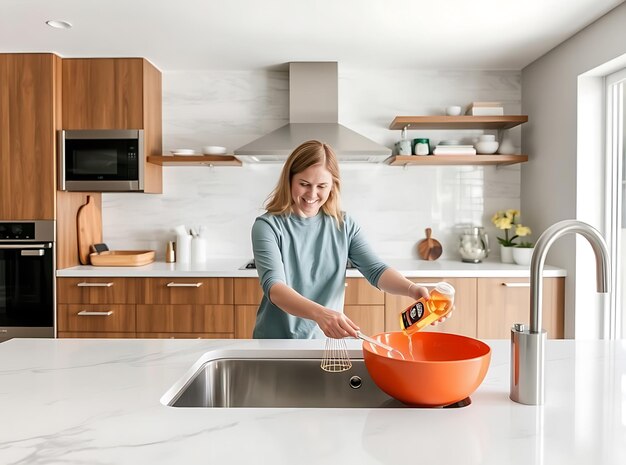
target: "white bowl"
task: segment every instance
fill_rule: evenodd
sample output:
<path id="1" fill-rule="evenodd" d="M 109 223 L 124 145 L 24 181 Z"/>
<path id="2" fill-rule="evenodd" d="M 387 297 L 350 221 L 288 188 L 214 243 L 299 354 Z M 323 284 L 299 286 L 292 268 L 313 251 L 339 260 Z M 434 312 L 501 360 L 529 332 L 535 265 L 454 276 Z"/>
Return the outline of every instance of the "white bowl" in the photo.
<path id="1" fill-rule="evenodd" d="M 484 134 L 479 136 L 479 141 L 482 142 L 490 142 L 495 141 L 495 135 L 488 134 Z"/>
<path id="2" fill-rule="evenodd" d="M 462 110 L 461 106 L 455 105 L 454 106 L 450 106 L 446 107 L 446 114 L 450 116 L 456 116 L 460 115 Z"/>
<path id="3" fill-rule="evenodd" d="M 478 154 L 495 154 L 500 144 L 496 141 L 480 141 L 475 144 L 476 150 Z"/>
<path id="4" fill-rule="evenodd" d="M 524 248 L 514 247 L 512 253 L 513 251 L 513 259 L 516 264 L 521 265 L 529 266 L 531 261 L 534 248 Z"/>
<path id="5" fill-rule="evenodd" d="M 203 146 L 202 149 L 202 153 L 206 155 L 222 155 L 226 153 L 226 148 L 221 146 Z"/>

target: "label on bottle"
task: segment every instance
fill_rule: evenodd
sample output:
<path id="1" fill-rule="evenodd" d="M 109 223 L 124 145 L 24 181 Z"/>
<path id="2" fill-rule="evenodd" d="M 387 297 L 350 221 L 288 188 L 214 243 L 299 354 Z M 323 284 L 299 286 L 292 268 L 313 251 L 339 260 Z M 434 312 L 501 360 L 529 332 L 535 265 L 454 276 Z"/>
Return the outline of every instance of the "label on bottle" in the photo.
<path id="1" fill-rule="evenodd" d="M 424 314 L 424 304 L 418 301 L 412 306 L 408 309 L 402 313 L 402 321 L 404 329 L 408 328 L 422 318 Z"/>

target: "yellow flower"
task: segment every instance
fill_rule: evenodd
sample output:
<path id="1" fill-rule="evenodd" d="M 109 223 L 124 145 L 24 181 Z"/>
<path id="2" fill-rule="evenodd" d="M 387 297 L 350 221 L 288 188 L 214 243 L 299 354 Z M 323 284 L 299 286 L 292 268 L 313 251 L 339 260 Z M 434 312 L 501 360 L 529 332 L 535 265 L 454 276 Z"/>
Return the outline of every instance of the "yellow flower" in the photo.
<path id="1" fill-rule="evenodd" d="M 516 246 L 515 239 L 521 236 L 529 236 L 532 232 L 530 228 L 518 223 L 521 212 L 515 209 L 507 209 L 509 210 L 498 211 L 492 216 L 491 221 L 497 228 L 504 231 L 504 237 L 497 237 L 498 242 L 505 247 L 511 247 Z M 509 237 L 509 230 L 512 230 L 512 237 Z M 526 246 L 531 243 L 522 243 Z"/>
<path id="2" fill-rule="evenodd" d="M 502 218 L 498 218 L 495 222 L 495 226 L 500 229 L 505 230 L 511 229 L 512 226 L 511 219 L 506 217 L 500 217 Z"/>

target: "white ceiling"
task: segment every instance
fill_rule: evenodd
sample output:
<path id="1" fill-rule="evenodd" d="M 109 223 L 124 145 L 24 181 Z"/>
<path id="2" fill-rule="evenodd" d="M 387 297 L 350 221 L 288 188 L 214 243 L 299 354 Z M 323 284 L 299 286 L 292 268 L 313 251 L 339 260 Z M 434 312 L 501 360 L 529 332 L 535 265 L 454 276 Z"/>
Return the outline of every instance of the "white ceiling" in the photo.
<path id="1" fill-rule="evenodd" d="M 521 69 L 624 1 L 622 0 L 269 0 L 0 0 L 0 52 L 55 52 L 64 57 L 145 56 L 163 71 L 211 69 L 258 69 L 275 67 L 290 61 L 339 61 L 342 66 L 353 68 Z M 70 21 L 74 27 L 70 30 L 55 30 L 44 24 L 49 19 Z"/>

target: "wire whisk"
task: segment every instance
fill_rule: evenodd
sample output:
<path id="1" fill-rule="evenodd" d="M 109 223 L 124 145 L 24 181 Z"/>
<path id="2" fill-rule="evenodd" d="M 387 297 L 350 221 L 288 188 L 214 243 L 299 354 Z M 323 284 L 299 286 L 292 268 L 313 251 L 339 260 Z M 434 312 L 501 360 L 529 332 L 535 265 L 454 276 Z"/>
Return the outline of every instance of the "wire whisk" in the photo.
<path id="1" fill-rule="evenodd" d="M 349 370 L 352 366 L 349 356 L 345 339 L 327 338 L 322 360 L 320 365 L 322 370 L 335 373 Z"/>

